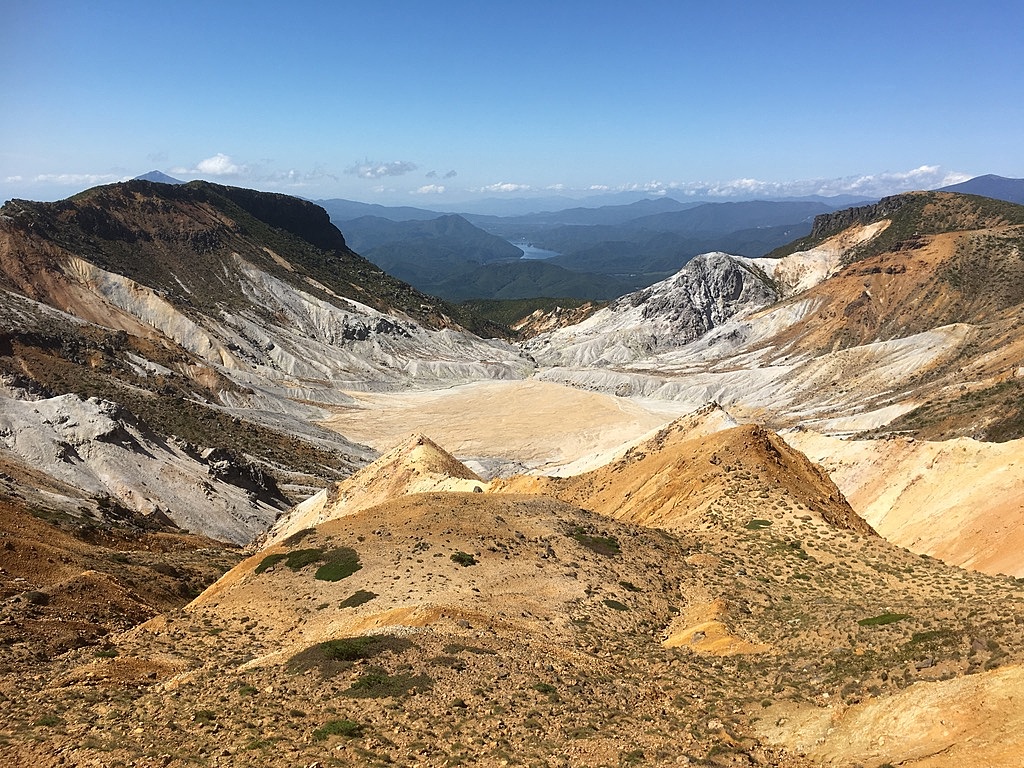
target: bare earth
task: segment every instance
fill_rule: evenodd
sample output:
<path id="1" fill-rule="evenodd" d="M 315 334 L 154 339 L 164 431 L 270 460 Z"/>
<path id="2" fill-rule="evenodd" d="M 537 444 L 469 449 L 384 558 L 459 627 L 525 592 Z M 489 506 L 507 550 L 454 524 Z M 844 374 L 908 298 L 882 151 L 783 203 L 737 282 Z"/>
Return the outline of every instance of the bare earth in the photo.
<path id="1" fill-rule="evenodd" d="M 520 465 L 521 469 L 559 475 L 575 473 L 599 466 L 621 449 L 692 409 L 683 404 L 652 401 L 643 402 L 569 388 L 558 384 L 534 380 L 483 381 L 442 390 L 395 393 L 351 393 L 359 406 L 342 409 L 324 425 L 380 451 L 388 450 L 414 432 L 424 433 L 458 457 L 491 463 Z"/>
<path id="2" fill-rule="evenodd" d="M 1024 531 L 1019 524 L 1024 511 L 1024 440 L 997 443 L 981 442 L 966 438 L 935 442 L 904 439 L 878 440 L 844 440 L 807 431 L 786 433 L 786 441 L 825 468 L 852 506 L 885 538 L 914 552 L 926 554 L 955 565 L 992 574 L 1024 575 Z"/>

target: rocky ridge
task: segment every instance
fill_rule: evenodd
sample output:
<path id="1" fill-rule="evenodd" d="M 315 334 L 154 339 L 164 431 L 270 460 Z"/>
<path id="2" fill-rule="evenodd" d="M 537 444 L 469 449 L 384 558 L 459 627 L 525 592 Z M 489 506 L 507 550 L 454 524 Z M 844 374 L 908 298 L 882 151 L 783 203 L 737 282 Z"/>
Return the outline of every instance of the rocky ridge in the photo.
<path id="1" fill-rule="evenodd" d="M 774 302 L 779 297 L 775 287 L 763 272 L 750 262 L 720 252 L 695 257 L 673 277 L 625 297 L 594 313 L 578 324 L 564 327 L 528 340 L 523 346 L 542 366 L 569 365 L 600 367 L 628 362 L 683 346 L 734 316 L 742 316 Z"/>
<path id="2" fill-rule="evenodd" d="M 778 262 L 771 271 L 796 289 L 804 284 L 797 263 L 821 265 L 805 272 L 808 287 L 778 302 L 731 317 L 697 339 L 675 349 L 659 350 L 650 346 L 601 358 L 604 349 L 621 350 L 615 326 L 590 335 L 584 344 L 572 346 L 572 327 L 530 340 L 531 351 L 549 346 L 559 352 L 537 358 L 551 367 L 539 374 L 543 379 L 625 395 L 679 400 L 695 409 L 714 399 L 739 417 L 779 427 L 801 425 L 832 433 L 879 429 L 890 423 L 917 429 L 958 413 L 970 424 L 969 401 L 991 401 L 1020 388 L 1018 373 L 1022 342 L 1017 331 L 1024 308 L 1021 275 L 1023 207 L 949 194 L 909 194 L 893 219 L 859 224 Z M 986 426 L 992 433 L 1012 437 L 1021 412 L 1003 405 Z M 660 326 L 640 319 L 630 326 L 633 338 L 652 338 Z M 576 334 L 591 327 L 583 322 Z"/>

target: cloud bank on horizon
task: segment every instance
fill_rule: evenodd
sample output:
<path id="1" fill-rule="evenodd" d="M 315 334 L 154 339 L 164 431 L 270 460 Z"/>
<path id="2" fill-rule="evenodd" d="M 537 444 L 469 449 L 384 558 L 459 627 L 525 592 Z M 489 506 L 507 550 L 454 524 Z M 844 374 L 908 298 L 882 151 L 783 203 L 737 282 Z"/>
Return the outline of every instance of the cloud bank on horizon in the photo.
<path id="1" fill-rule="evenodd" d="M 237 161 L 230 155 L 219 152 L 190 164 L 171 166 L 165 172 L 182 180 L 203 179 L 236 185 L 323 198 L 339 197 L 396 203 L 409 196 L 428 196 L 439 202 L 446 200 L 457 202 L 488 197 L 539 197 L 553 194 L 575 199 L 618 193 L 635 193 L 639 196 L 716 200 L 817 196 L 830 197 L 845 195 L 873 198 L 915 190 L 930 190 L 971 179 L 971 174 L 945 169 L 938 165 L 924 165 L 905 171 L 886 171 L 845 177 L 774 181 L 746 178 L 718 181 L 668 181 L 654 180 L 621 184 L 593 184 L 582 187 L 559 184 L 537 185 L 523 182 L 501 181 L 478 186 L 456 187 L 451 184 L 421 183 L 422 179 L 438 179 L 437 170 L 416 175 L 418 164 L 407 160 L 358 162 L 344 169 L 344 175 L 375 182 L 413 176 L 413 182 L 405 186 L 377 184 L 343 192 L 333 192 L 341 177 L 323 167 L 306 172 L 293 170 L 275 171 L 267 161 L 252 163 Z M 4 182 L 38 190 L 44 199 L 56 199 L 92 186 L 128 180 L 139 174 L 95 173 L 50 173 L 32 177 L 8 176 Z M 457 178 L 458 171 L 450 170 L 443 174 L 445 181 Z"/>

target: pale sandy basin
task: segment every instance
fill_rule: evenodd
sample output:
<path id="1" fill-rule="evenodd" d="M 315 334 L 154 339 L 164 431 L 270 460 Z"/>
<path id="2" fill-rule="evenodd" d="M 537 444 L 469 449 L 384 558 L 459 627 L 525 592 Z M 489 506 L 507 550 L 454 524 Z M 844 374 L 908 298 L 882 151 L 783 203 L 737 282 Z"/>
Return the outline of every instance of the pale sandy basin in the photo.
<path id="1" fill-rule="evenodd" d="M 519 463 L 526 469 L 553 474 L 574 473 L 601 465 L 621 449 L 693 409 L 686 405 L 668 402 L 631 400 L 535 380 L 483 381 L 442 390 L 395 393 L 350 393 L 359 405 L 341 409 L 323 425 L 379 451 L 386 451 L 414 432 L 425 434 L 457 457 L 508 464 Z"/>

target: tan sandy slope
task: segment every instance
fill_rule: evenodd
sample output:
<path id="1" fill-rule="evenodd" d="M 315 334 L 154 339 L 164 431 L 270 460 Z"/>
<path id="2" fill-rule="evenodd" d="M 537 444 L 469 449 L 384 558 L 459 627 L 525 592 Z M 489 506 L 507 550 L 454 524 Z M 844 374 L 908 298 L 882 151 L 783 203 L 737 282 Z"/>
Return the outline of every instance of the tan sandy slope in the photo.
<path id="1" fill-rule="evenodd" d="M 593 471 L 566 478 L 519 476 L 494 483 L 494 490 L 548 494 L 614 518 L 648 526 L 680 530 L 711 521 L 727 507 L 731 517 L 748 509 L 750 518 L 757 516 L 757 509 L 777 505 L 789 514 L 817 518 L 831 525 L 871 534 L 870 528 L 852 510 L 828 476 L 771 431 L 751 424 L 720 430 L 722 411 L 711 405 L 693 415 L 675 421 L 649 439 L 629 449 L 621 458 Z"/>
<path id="2" fill-rule="evenodd" d="M 901 546 L 974 570 L 1024 577 L 1024 449 L 1024 440 L 990 444 L 965 438 L 936 442 L 899 438 L 884 440 L 843 440 L 807 431 L 786 432 L 785 440 L 826 469 L 856 511 L 883 536 Z"/>
<path id="3" fill-rule="evenodd" d="M 459 620 L 506 635 L 535 634 L 548 642 L 572 636 L 572 617 L 600 608 L 605 619 L 635 630 L 636 621 L 666 615 L 669 586 L 654 571 L 662 546 L 669 546 L 678 560 L 681 551 L 649 533 L 628 541 L 620 525 L 548 497 L 450 492 L 408 495 L 329 521 L 284 544 L 268 547 L 239 565 L 191 604 L 190 611 L 214 613 L 223 619 L 252 615 L 257 604 L 263 639 L 274 639 L 272 661 L 312 644 L 341 636 L 434 625 L 456 631 Z M 338 583 L 311 578 L 310 570 L 294 572 L 282 563 L 257 574 L 265 557 L 304 548 L 329 548 L 347 545 L 357 551 L 362 568 Z M 611 557 L 590 551 L 571 536 L 576 529 L 619 539 L 629 556 Z M 635 610 L 621 615 L 587 594 L 593 586 L 604 596 L 630 601 Z M 375 594 L 366 604 L 337 611 L 337 603 L 360 589 Z M 618 582 L 649 584 L 643 595 L 633 596 Z M 472 566 L 459 566 L 451 557 L 461 552 L 477 561 Z M 309 611 L 319 604 L 330 604 L 330 609 Z"/>
<path id="4" fill-rule="evenodd" d="M 1024 707 L 1020 706 L 1024 690 L 1024 667 L 1012 666 L 994 671 L 935 683 L 915 685 L 893 696 L 848 707 L 815 708 L 786 705 L 772 707 L 757 728 L 769 740 L 785 743 L 794 751 L 807 754 L 823 766 L 879 765 L 883 763 L 918 768 L 961 768 L 965 766 L 984 766 L 988 768 L 1018 768 L 1024 759 Z"/>

